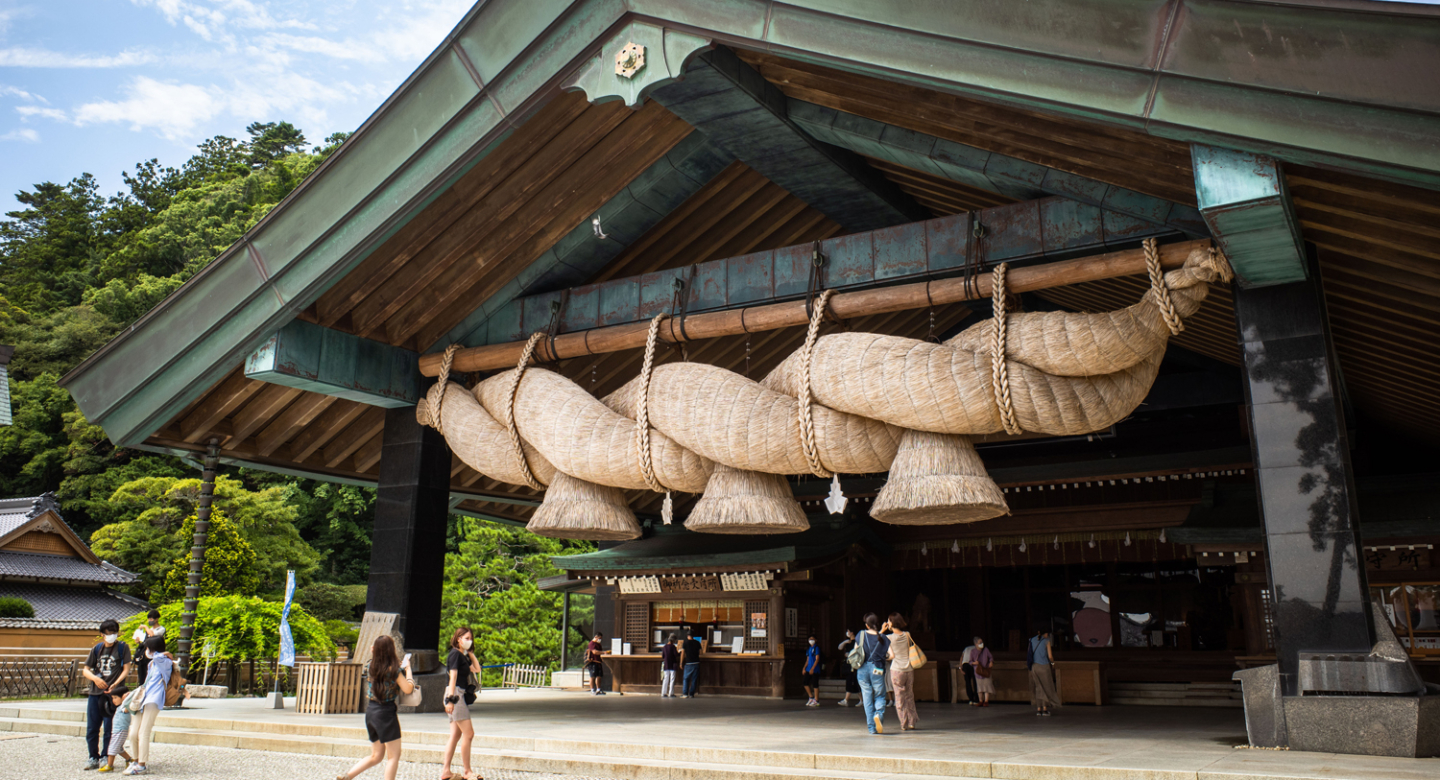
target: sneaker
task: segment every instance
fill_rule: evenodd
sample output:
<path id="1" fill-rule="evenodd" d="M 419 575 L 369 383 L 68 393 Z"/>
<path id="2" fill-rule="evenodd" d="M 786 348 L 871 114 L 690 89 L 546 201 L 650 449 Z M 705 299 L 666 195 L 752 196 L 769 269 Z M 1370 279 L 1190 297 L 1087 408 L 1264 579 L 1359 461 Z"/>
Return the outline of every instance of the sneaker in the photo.
<path id="1" fill-rule="evenodd" d="M 601 696 L 606 695 L 606 692 L 602 690 L 596 692 L 596 696 L 597 695 Z"/>
<path id="2" fill-rule="evenodd" d="M 106 773 L 110 772 L 114 770 L 112 766 L 108 764 L 103 764 L 98 767 L 97 771 L 102 773 Z"/>
<path id="3" fill-rule="evenodd" d="M 137 775 L 146 774 L 148 771 L 146 767 L 136 764 L 138 765 L 132 765 L 125 770 L 122 774 L 129 775 Z"/>
<path id="4" fill-rule="evenodd" d="M 89 771 L 98 769 L 101 763 L 99 759 L 91 758 L 83 768 L 82 771 Z"/>
<path id="5" fill-rule="evenodd" d="M 1052 715 L 1052 711 L 1047 710 L 1042 713 L 1044 717 L 1048 717 Z"/>
<path id="6" fill-rule="evenodd" d="M 844 707 L 849 706 L 848 702 L 842 699 L 836 703 L 840 706 Z"/>
<path id="7" fill-rule="evenodd" d="M 873 720 L 875 727 L 875 733 L 883 734 L 883 726 L 882 719 L 880 715 L 873 716 Z"/>

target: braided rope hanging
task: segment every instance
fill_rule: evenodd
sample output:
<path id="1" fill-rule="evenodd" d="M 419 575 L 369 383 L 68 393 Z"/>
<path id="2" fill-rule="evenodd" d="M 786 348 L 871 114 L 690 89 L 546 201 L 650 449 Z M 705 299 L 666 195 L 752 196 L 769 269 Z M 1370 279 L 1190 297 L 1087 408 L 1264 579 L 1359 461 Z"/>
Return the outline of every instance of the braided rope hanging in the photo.
<path id="1" fill-rule="evenodd" d="M 520 473 L 526 484 L 534 490 L 544 490 L 544 486 L 535 477 L 526 458 L 515 421 L 515 401 L 519 384 L 538 343 L 548 335 L 544 332 L 537 332 L 532 334 L 519 359 L 517 367 L 507 390 L 506 413 L 505 423 Z"/>
<path id="2" fill-rule="evenodd" d="M 1002 263 L 994 269 L 992 276 L 992 344 L 991 348 L 992 366 L 991 374 L 992 388 L 999 411 L 1002 426 L 1009 435 L 1018 435 L 1024 431 L 1016 421 L 1011 392 L 1006 352 L 1008 327 L 1006 277 L 1009 263 Z"/>
<path id="3" fill-rule="evenodd" d="M 665 488 L 655 476 L 650 441 L 649 407 L 648 403 L 650 382 L 653 371 L 655 350 L 662 321 L 671 316 L 664 312 L 655 316 L 650 323 L 640 377 L 640 382 L 636 418 L 636 447 L 642 477 L 652 491 L 666 493 L 662 509 L 662 518 L 665 525 L 671 524 L 673 516 L 673 503 L 670 491 Z"/>
<path id="4" fill-rule="evenodd" d="M 818 297 L 811 313 L 811 318 L 800 360 L 800 394 L 798 408 L 800 433 L 802 449 L 811 472 L 818 477 L 831 477 L 832 473 L 825 468 L 820 459 L 816 442 L 812 411 L 811 371 L 814 348 L 829 299 L 834 290 L 824 290 Z"/>
<path id="5" fill-rule="evenodd" d="M 447 385 L 455 354 L 460 345 L 456 343 L 448 346 L 445 350 L 439 375 L 437 379 L 437 385 L 442 388 L 434 405 L 429 408 L 428 419 L 425 423 L 437 430 L 441 430 L 441 411 L 446 394 L 444 389 Z"/>
<path id="6" fill-rule="evenodd" d="M 1185 327 L 1182 319 L 1175 309 L 1160 261 L 1156 238 L 1146 238 L 1143 243 L 1147 271 L 1160 313 L 1172 335 L 1177 335 L 1184 331 Z"/>

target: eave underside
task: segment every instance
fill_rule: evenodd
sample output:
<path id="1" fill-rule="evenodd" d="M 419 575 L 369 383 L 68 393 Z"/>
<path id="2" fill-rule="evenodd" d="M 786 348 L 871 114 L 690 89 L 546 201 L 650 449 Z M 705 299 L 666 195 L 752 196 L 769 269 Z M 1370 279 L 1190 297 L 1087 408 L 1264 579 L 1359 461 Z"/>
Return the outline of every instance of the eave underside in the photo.
<path id="1" fill-rule="evenodd" d="M 301 319 L 424 353 L 694 130 L 654 102 L 634 111 L 615 102 L 591 106 L 579 94 L 560 94 L 304 312 Z M 1336 347 L 1350 400 L 1363 415 L 1431 442 L 1440 442 L 1440 351 L 1433 335 L 1440 324 L 1439 192 L 1295 165 L 1284 168 L 1305 238 L 1317 246 Z M 1193 207 L 1195 190 L 1188 145 L 1125 129 L 1012 108 L 752 52 L 740 55 L 790 97 Z M 213 436 L 229 459 L 336 479 L 373 481 L 378 473 L 384 410 L 351 401 L 247 379 L 239 367 L 145 441 L 149 447 L 200 452 Z M 832 237 L 841 227 L 739 161 L 729 165 L 587 281 L 591 283 Z M 938 217 L 1009 202 L 1008 197 L 872 158 L 867 163 Z M 689 344 L 687 357 L 760 377 L 799 345 L 804 333 L 794 329 Z M 1229 289 L 1218 288 L 1175 345 L 1234 366 L 1240 361 Z M 467 498 L 458 508 L 503 519 L 524 520 L 534 492 L 487 479 L 455 460 L 452 464 L 452 491 Z M 1103 310 L 1132 304 L 1149 285 L 1144 277 L 1128 277 L 1044 291 L 1039 298 L 1071 310 Z M 557 369 L 602 397 L 639 372 L 638 351 L 565 361 Z M 849 322 L 852 329 L 923 338 L 931 331 L 930 312 L 914 311 Z M 957 305 L 936 312 L 935 328 L 943 334 L 971 314 Z M 659 495 L 636 493 L 627 497 L 640 513 L 658 512 Z"/>

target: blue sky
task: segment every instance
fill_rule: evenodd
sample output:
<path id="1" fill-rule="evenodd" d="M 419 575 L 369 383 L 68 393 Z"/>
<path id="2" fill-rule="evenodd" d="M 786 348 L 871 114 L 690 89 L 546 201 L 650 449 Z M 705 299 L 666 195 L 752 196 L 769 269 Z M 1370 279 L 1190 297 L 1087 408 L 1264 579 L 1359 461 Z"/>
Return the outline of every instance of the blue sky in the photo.
<path id="1" fill-rule="evenodd" d="M 180 165 L 200 140 L 219 134 L 245 139 L 244 127 L 254 121 L 291 120 L 315 144 L 332 132 L 354 130 L 405 79 L 458 22 L 475 0 L 20 0 L 0 0 L 0 212 L 17 209 L 14 193 L 45 180 L 64 182 L 85 171 L 96 175 L 105 195 L 122 189 L 121 172 L 152 156 L 166 165 Z"/>

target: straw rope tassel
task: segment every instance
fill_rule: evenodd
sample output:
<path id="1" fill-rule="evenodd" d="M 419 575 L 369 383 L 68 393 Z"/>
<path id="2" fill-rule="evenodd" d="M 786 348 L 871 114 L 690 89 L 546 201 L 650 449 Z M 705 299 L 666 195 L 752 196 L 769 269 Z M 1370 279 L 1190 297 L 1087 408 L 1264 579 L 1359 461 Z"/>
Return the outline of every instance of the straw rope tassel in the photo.
<path id="1" fill-rule="evenodd" d="M 992 366 L 992 387 L 1000 415 L 1002 426 L 1009 435 L 1018 435 L 1024 431 L 1016 421 L 1011 392 L 1006 352 L 1008 323 L 1006 295 L 1006 275 L 1009 263 L 1002 263 L 994 269 L 992 277 L 992 293 L 993 339 L 991 348 Z"/>
<path id="2" fill-rule="evenodd" d="M 820 325 L 833 290 L 825 290 L 819 296 L 813 308 L 811 319 L 800 358 L 800 394 L 798 407 L 799 425 L 802 448 L 810 470 L 815 476 L 823 478 L 834 476 L 824 466 L 820 459 L 816 442 L 812 411 L 811 373 L 814 349 Z"/>
<path id="3" fill-rule="evenodd" d="M 1160 262 L 1156 238 L 1147 238 L 1143 242 L 1147 270 L 1161 315 L 1172 336 L 1180 334 L 1185 328 L 1182 318 L 1175 310 Z"/>
<path id="4" fill-rule="evenodd" d="M 650 442 L 649 407 L 648 403 L 650 382 L 653 371 L 655 349 L 661 324 L 669 315 L 661 312 L 653 318 L 650 324 L 640 378 L 640 382 L 636 418 L 636 444 L 639 463 L 642 477 L 651 490 L 665 493 L 665 498 L 662 508 L 662 519 L 665 526 L 673 522 L 673 503 L 670 492 L 657 479 L 654 472 Z"/>
<path id="5" fill-rule="evenodd" d="M 440 374 L 437 379 L 437 385 L 442 388 L 434 404 L 430 407 L 427 424 L 437 430 L 441 430 L 441 412 L 445 396 L 445 388 L 448 382 L 454 356 L 460 345 L 455 342 L 446 348 L 442 361 Z"/>
<path id="6" fill-rule="evenodd" d="M 522 353 L 508 389 L 505 407 L 507 411 L 505 423 L 520 473 L 528 486 L 536 490 L 544 490 L 544 486 L 535 477 L 526 458 L 515 421 L 515 400 L 520 381 L 538 343 L 548 335 L 543 332 L 533 333 Z"/>

